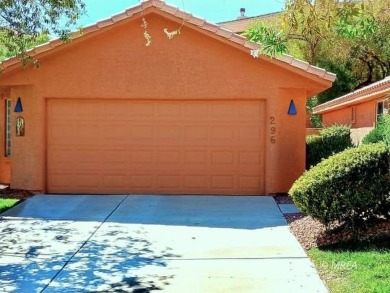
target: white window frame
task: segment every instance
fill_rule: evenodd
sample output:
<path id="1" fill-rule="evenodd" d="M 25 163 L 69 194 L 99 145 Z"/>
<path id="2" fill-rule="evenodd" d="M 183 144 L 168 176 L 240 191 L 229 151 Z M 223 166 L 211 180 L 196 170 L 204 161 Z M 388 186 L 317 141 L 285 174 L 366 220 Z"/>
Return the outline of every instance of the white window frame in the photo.
<path id="1" fill-rule="evenodd" d="M 389 104 L 388 99 L 383 99 L 385 100 L 378 101 L 376 104 L 376 125 L 378 122 L 378 118 L 382 116 L 388 114 L 389 110 Z M 382 113 L 379 113 L 379 107 L 380 103 L 382 106 Z"/>
<path id="2" fill-rule="evenodd" d="M 11 150 L 11 146 L 12 124 L 12 104 L 11 99 L 5 99 L 5 138 L 4 136 L 5 142 L 5 157 L 10 157 L 12 152 Z"/>

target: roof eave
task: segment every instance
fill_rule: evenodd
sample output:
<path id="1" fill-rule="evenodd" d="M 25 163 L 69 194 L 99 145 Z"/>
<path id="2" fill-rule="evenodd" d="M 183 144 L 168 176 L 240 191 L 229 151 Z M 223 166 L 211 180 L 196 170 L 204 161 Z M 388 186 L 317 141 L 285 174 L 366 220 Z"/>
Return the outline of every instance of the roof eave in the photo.
<path id="1" fill-rule="evenodd" d="M 321 114 L 336 110 L 348 106 L 358 104 L 363 102 L 372 100 L 385 95 L 390 92 L 390 77 L 385 78 L 385 79 L 358 90 L 325 103 L 317 106 L 318 107 L 313 108 L 313 114 Z"/>
<path id="2" fill-rule="evenodd" d="M 345 107 L 351 106 L 374 100 L 378 98 L 383 97 L 389 92 L 389 88 L 384 90 L 378 91 L 377 92 L 366 95 L 359 96 L 351 100 L 345 101 L 344 103 L 340 103 L 327 107 L 321 107 L 321 105 L 317 106 L 318 107 L 313 108 L 313 114 L 324 114 L 333 111 L 341 109 Z"/>

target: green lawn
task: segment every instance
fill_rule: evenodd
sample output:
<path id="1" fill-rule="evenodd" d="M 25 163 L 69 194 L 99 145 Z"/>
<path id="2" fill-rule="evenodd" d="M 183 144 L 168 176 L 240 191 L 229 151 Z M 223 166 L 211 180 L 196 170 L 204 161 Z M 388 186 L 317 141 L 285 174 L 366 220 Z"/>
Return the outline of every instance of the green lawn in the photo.
<path id="1" fill-rule="evenodd" d="M 345 293 L 350 292 L 381 292 L 385 293 L 390 292 L 390 235 L 369 243 L 356 243 L 346 244 L 324 249 L 311 249 L 308 253 L 315 264 L 322 278 L 326 283 L 331 292 L 341 292 Z"/>
<path id="2" fill-rule="evenodd" d="M 0 213 L 1 213 L 6 210 L 15 205 L 19 200 L 17 199 L 6 199 L 0 198 Z"/>

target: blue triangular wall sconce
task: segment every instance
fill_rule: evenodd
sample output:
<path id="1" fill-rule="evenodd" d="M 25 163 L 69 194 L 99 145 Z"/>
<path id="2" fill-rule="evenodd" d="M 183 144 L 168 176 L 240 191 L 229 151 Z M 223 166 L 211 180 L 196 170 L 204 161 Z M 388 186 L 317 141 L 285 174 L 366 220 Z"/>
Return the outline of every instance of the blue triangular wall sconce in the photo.
<path id="1" fill-rule="evenodd" d="M 17 102 L 15 106 L 14 112 L 23 112 L 23 108 L 20 96 L 17 100 Z"/>
<path id="2" fill-rule="evenodd" d="M 291 100 L 288 111 L 288 115 L 297 115 L 297 110 L 295 104 L 293 100 Z"/>

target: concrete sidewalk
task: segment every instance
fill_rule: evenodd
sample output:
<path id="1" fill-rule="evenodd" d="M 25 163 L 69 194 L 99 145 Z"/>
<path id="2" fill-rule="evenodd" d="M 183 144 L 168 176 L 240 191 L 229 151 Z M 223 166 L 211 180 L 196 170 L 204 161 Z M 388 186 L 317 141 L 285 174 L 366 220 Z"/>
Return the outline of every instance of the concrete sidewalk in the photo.
<path id="1" fill-rule="evenodd" d="M 304 251 L 290 231 L 278 207 L 272 197 L 218 196 L 73 195 L 38 195 L 6 212 L 0 222 L 0 292 L 197 292 L 319 292 L 328 292 Z"/>

